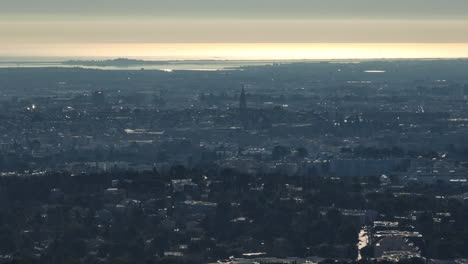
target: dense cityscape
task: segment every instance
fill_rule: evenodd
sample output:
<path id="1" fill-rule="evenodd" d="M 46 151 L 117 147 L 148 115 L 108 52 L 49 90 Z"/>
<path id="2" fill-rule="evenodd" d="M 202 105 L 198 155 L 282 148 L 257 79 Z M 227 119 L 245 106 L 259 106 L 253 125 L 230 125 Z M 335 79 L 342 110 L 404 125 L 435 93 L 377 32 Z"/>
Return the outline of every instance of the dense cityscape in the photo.
<path id="1" fill-rule="evenodd" d="M 0 174 L 0 262 L 41 263 L 152 263 L 323 263 L 375 261 L 425 263 L 468 263 L 468 161 L 468 60 L 350 60 L 343 61 L 279 63 L 208 71 L 158 70 L 103 70 L 72 67 L 42 68 L 0 68 Z"/>

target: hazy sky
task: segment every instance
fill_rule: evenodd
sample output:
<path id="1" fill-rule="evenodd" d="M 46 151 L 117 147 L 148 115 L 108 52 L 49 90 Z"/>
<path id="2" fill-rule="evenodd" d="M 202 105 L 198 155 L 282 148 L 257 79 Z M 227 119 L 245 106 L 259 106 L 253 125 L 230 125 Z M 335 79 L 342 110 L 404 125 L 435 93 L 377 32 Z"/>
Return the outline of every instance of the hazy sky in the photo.
<path id="1" fill-rule="evenodd" d="M 95 45 L 136 43 L 154 44 L 161 43 L 468 43 L 468 0 L 294 0 L 122 0 L 0 0 L 0 56 L 21 54 L 22 50 L 34 53 L 34 47 L 40 49 L 58 47 L 63 48 L 67 45 Z"/>
<path id="2" fill-rule="evenodd" d="M 270 19 L 290 17 L 297 18 L 298 16 L 311 19 L 319 16 L 331 18 L 336 17 L 387 17 L 394 18 L 403 17 L 407 18 L 422 17 L 426 18 L 437 17 L 453 18 L 455 16 L 464 17 L 468 16 L 468 2 L 463 0 L 327 0 L 202 0 L 76 0 L 1 0 L 1 13 L 64 14 L 91 14 L 110 15 L 123 14 L 131 16 L 145 15 L 184 16 L 189 15 L 193 16 L 222 17 L 227 16 L 236 17 L 251 16 Z"/>

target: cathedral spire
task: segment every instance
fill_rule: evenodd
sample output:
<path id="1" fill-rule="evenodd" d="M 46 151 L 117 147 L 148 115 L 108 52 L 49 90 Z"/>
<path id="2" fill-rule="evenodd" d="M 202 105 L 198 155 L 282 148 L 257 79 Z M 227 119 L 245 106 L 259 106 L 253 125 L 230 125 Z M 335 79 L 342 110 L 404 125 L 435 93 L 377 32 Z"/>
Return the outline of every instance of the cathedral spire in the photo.
<path id="1" fill-rule="evenodd" d="M 246 98 L 245 93 L 245 85 L 242 85 L 241 96 L 240 94 L 239 103 L 239 109 L 242 110 L 246 110 L 247 108 Z"/>

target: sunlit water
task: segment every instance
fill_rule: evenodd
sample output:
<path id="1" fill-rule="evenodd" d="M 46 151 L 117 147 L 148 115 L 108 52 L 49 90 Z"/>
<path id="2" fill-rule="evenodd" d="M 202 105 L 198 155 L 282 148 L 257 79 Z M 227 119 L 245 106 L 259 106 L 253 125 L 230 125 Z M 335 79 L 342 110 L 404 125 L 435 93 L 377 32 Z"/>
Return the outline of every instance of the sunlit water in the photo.
<path id="1" fill-rule="evenodd" d="M 58 61 L 55 61 L 57 58 L 48 58 L 54 60 L 54 61 L 32 61 L 24 60 L 24 58 L 19 58 L 16 60 L 12 60 L 13 58 L 8 59 L 10 60 L 0 59 L 0 68 L 31 68 L 58 67 L 73 68 L 77 67 L 91 69 L 114 70 L 159 70 L 169 72 L 180 70 L 201 71 L 232 70 L 244 66 L 251 66 L 266 65 L 274 63 L 273 61 L 222 61 L 218 62 L 214 61 L 213 62 L 207 61 L 182 62 L 163 64 L 147 65 L 149 64 L 134 64 L 127 66 L 88 66 L 77 64 L 71 65 L 60 62 L 68 59 L 64 58 Z M 93 60 L 102 60 L 102 58 L 93 58 Z M 43 59 L 47 60 L 47 58 Z"/>
<path id="2" fill-rule="evenodd" d="M 145 60 L 179 60 L 177 64 L 165 65 L 147 65 L 143 66 L 133 65 L 126 69 L 133 69 L 184 70 L 216 70 L 248 65 L 262 65 L 280 61 L 303 60 L 335 60 L 368 59 L 417 59 L 468 58 L 468 43 L 156 43 L 80 43 L 82 44 L 26 45 L 19 46 L 17 53 L 6 55 L 0 50 L 0 67 L 71 67 L 60 64 L 57 62 L 70 59 L 89 60 L 100 60 L 120 58 L 129 58 Z M 382 73 L 380 69 L 369 69 L 368 73 Z M 186 60 L 213 60 L 202 62 L 191 62 Z M 105 67 L 105 69 L 121 69 L 121 67 Z M 88 68 L 101 68 L 94 66 Z"/>

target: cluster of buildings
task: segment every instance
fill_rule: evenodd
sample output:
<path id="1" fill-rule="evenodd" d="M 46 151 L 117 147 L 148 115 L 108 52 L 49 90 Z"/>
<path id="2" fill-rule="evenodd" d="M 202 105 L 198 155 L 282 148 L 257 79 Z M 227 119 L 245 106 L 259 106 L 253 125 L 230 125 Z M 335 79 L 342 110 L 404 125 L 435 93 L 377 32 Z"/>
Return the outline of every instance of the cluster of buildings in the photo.
<path id="1" fill-rule="evenodd" d="M 187 171 L 231 170 L 262 179 L 250 182 L 246 190 L 253 196 L 263 194 L 268 182 L 264 175 L 286 175 L 291 179 L 278 195 L 278 201 L 301 208 L 296 217 L 304 217 L 306 197 L 320 194 L 321 190 L 307 190 L 294 184 L 325 178 L 333 184 L 361 179 L 356 185 L 364 191 L 359 195 L 391 193 L 391 197 L 412 199 L 426 194 L 416 191 L 415 187 L 448 188 L 448 193 L 433 195 L 442 204 L 454 199 L 466 205 L 468 182 L 468 106 L 467 102 L 468 78 L 460 72 L 468 63 L 461 61 L 455 70 L 444 61 L 428 62 L 370 62 L 354 63 L 305 63 L 247 67 L 240 70 L 205 72 L 177 71 L 100 71 L 76 69 L 16 69 L 37 78 L 32 84 L 12 73 L 0 69 L 0 74 L 11 77 L 0 83 L 3 89 L 0 99 L 0 179 L 42 177 L 57 173 L 79 178 L 76 189 L 50 185 L 47 202 L 26 212 L 32 217 L 37 215 L 48 234 L 44 234 L 25 223 L 22 237 L 33 245 L 27 255 L 40 256 L 54 246 L 53 235 L 53 226 L 66 220 L 79 226 L 93 225 L 93 233 L 81 239 L 87 257 L 101 259 L 120 254 L 125 237 L 137 238 L 129 255 L 203 258 L 200 248 L 210 248 L 210 258 L 219 256 L 230 263 L 317 263 L 311 256 L 270 258 L 262 253 L 269 250 L 291 255 L 291 240 L 280 236 L 269 243 L 245 236 L 226 245 L 213 238 L 218 229 L 216 222 L 223 219 L 221 200 L 225 181 L 201 175 L 187 175 Z M 420 215 L 408 210 L 405 215 L 387 216 L 375 209 L 344 207 L 322 203 L 320 216 L 327 220 L 329 210 L 338 210 L 340 216 L 361 228 L 355 248 L 361 258 L 368 257 L 392 260 L 424 256 L 424 233 L 415 227 Z M 233 230 L 248 230 L 255 222 L 245 215 L 239 200 L 227 205 L 235 213 L 227 221 Z M 447 211 L 432 211 L 432 223 L 451 223 L 452 217 Z M 127 172 L 153 175 L 147 178 L 113 177 Z M 343 258 L 352 255 L 346 243 L 337 236 L 341 244 Z M 102 182 L 88 179 L 89 175 L 106 175 Z M 232 252 L 237 249 L 235 257 L 226 259 L 224 255 Z M 154 174 L 170 178 L 159 181 Z M 90 197 L 80 197 L 79 188 Z M 321 250 L 308 248 L 314 255 Z M 329 245 L 322 245 L 324 253 Z M 146 236 L 145 232 L 158 235 Z"/>

